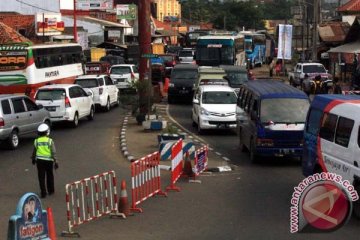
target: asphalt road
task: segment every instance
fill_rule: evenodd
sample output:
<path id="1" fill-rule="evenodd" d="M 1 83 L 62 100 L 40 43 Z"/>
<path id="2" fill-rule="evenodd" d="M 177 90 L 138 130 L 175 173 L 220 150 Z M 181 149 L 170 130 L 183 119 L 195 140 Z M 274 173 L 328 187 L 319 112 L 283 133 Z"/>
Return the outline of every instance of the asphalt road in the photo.
<path id="1" fill-rule="evenodd" d="M 256 165 L 251 165 L 246 153 L 238 151 L 236 134 L 230 132 L 224 133 L 209 132 L 201 136 L 217 151 L 230 159 L 235 166 L 235 171 L 201 176 L 202 184 L 191 184 L 181 179 L 178 184 L 182 192 L 170 192 L 167 197 L 156 197 L 148 200 L 141 204 L 144 212 L 124 220 L 106 217 L 78 226 L 74 230 L 80 234 L 82 239 L 194 239 L 333 239 L 358 239 L 359 229 L 359 221 L 353 219 L 345 226 L 334 233 L 326 234 L 289 234 L 289 216 L 290 198 L 294 187 L 302 178 L 299 162 L 295 161 L 283 161 L 276 159 L 271 159 Z M 96 113 L 94 121 L 83 120 L 77 129 L 61 125 L 55 127 L 51 134 L 57 146 L 60 166 L 55 175 L 55 195 L 42 200 L 43 208 L 52 207 L 58 237 L 62 231 L 67 229 L 65 195 L 65 184 L 111 170 L 115 170 L 118 180 L 125 179 L 128 184 L 128 196 L 130 192 L 130 175 L 129 162 L 123 158 L 119 148 L 119 138 L 120 128 L 125 111 L 120 108 L 114 108 L 109 113 Z M 0 240 L 6 237 L 9 217 L 14 214 L 20 198 L 25 192 L 39 192 L 35 166 L 31 165 L 30 155 L 32 150 L 32 143 L 35 136 L 31 135 L 21 141 L 20 149 L 14 151 L 0 150 L 0 168 L 3 172 L 0 176 Z M 170 105 L 170 112 L 173 117 L 189 130 L 193 130 L 190 118 L 191 105 Z M 162 172 L 163 179 L 168 177 L 166 172 Z"/>

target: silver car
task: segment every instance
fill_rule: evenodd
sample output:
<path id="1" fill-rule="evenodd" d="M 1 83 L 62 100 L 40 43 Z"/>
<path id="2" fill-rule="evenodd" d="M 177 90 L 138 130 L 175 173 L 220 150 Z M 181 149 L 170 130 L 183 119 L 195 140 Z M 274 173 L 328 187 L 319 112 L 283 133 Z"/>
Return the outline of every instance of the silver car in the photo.
<path id="1" fill-rule="evenodd" d="M 32 133 L 36 133 L 38 126 L 42 123 L 47 123 L 50 127 L 50 115 L 48 111 L 44 109 L 42 105 L 36 105 L 30 98 L 26 96 L 14 95 L 0 95 L 0 141 L 6 143 L 10 149 L 16 149 L 19 145 L 19 137 L 26 134 Z"/>

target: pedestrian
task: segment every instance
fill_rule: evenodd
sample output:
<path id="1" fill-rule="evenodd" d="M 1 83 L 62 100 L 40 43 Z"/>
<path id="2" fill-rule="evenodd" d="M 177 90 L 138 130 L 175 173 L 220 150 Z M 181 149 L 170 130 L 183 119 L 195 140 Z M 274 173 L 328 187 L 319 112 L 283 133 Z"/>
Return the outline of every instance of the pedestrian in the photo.
<path id="1" fill-rule="evenodd" d="M 35 139 L 34 143 L 34 147 L 32 155 L 32 164 L 37 166 L 38 173 L 38 177 L 41 193 L 41 198 L 45 198 L 47 194 L 51 195 L 55 193 L 54 184 L 54 179 L 53 170 L 55 167 L 55 171 L 59 167 L 57 162 L 56 155 L 56 150 L 54 142 L 49 136 L 50 132 L 50 128 L 47 124 L 43 123 L 38 128 L 38 138 Z"/>
<path id="2" fill-rule="evenodd" d="M 275 66 L 276 76 L 280 76 L 281 69 L 282 67 L 282 63 L 280 59 L 278 59 Z"/>

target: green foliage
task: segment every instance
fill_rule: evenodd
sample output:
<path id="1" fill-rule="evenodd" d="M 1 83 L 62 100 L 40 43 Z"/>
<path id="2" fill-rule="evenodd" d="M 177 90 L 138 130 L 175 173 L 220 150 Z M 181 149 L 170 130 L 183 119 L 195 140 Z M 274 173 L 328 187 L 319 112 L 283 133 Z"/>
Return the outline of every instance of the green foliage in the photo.
<path id="1" fill-rule="evenodd" d="M 178 129 L 171 124 L 168 124 L 166 128 L 162 130 L 162 133 L 174 134 L 178 134 Z"/>
<path id="2" fill-rule="evenodd" d="M 211 1 L 205 0 L 190 0 L 182 3 L 182 18 L 190 21 L 194 23 L 206 22 L 215 24 L 213 28 L 231 30 L 242 30 L 243 26 L 246 29 L 263 29 L 264 25 L 263 21 L 266 19 L 275 19 L 273 20 L 289 19 L 293 16 L 290 15 L 290 7 L 298 2 L 294 0 L 275 0 L 272 2 L 258 3 L 260 2 L 252 0 L 246 1 L 242 1 L 226 0 L 222 1 L 216 0 Z"/>

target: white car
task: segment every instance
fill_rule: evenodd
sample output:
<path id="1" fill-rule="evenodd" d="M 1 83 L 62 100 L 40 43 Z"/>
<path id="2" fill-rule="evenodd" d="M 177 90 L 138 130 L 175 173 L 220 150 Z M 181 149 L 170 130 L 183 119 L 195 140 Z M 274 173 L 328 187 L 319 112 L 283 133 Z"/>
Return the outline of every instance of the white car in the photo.
<path id="1" fill-rule="evenodd" d="M 139 77 L 139 75 L 138 68 L 133 64 L 116 64 L 118 65 L 113 65 L 110 69 L 110 76 L 116 86 L 120 89 L 127 89 L 131 88 L 134 82 L 138 81 Z"/>
<path id="2" fill-rule="evenodd" d="M 56 84 L 52 85 L 48 85 L 40 87 L 35 94 L 35 98 L 36 104 L 40 104 L 44 106 L 50 113 L 51 122 L 67 121 L 71 122 L 74 127 L 77 127 L 79 123 L 79 119 L 86 117 L 90 120 L 93 120 L 94 116 L 95 108 L 91 91 L 92 90 L 84 89 L 79 85 L 75 84 Z"/>
<path id="3" fill-rule="evenodd" d="M 236 128 L 236 117 L 235 112 L 236 108 L 237 96 L 235 92 L 232 88 L 228 86 L 214 85 L 201 85 L 196 91 L 193 99 L 192 116 L 193 126 L 197 126 L 198 133 L 201 134 L 204 129 L 230 129 Z"/>
<path id="4" fill-rule="evenodd" d="M 179 63 L 187 64 L 191 64 L 195 63 L 194 59 L 195 51 L 193 49 L 189 48 L 185 48 L 181 50 L 180 50 L 178 54 L 178 59 Z"/>
<path id="5" fill-rule="evenodd" d="M 93 96 L 94 104 L 103 108 L 107 111 L 109 111 L 112 105 L 119 106 L 119 90 L 114 84 L 110 77 L 106 75 L 84 75 L 76 78 L 74 83 L 86 88 L 92 90 Z"/>

